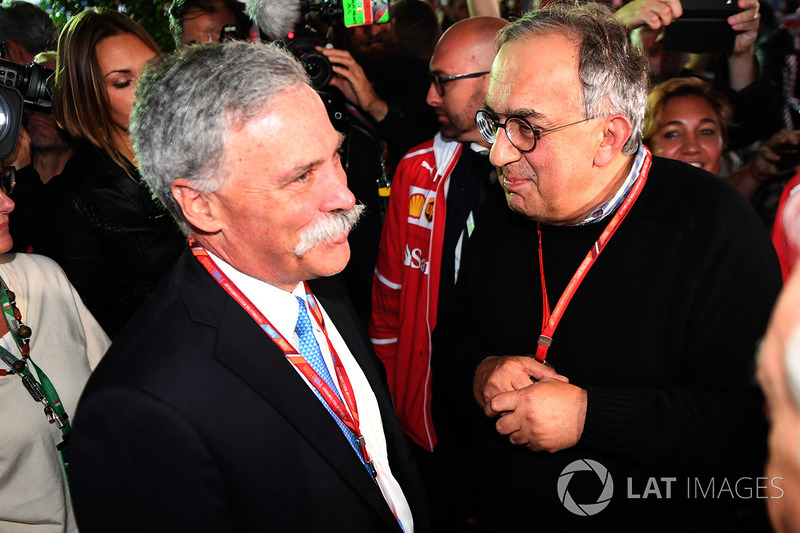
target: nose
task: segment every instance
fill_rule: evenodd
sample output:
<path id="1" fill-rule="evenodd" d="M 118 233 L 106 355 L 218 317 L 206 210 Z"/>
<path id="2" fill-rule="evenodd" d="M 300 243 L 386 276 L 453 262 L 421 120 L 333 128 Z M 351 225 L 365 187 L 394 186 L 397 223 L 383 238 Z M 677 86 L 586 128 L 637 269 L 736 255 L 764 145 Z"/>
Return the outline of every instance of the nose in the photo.
<path id="1" fill-rule="evenodd" d="M 522 155 L 520 151 L 511 144 L 504 128 L 498 128 L 497 132 L 495 136 L 495 141 L 490 150 L 490 162 L 496 167 L 501 168 L 508 164 L 519 160 Z"/>
<path id="2" fill-rule="evenodd" d="M 426 97 L 426 102 L 429 106 L 434 107 L 442 103 L 442 97 L 438 93 L 435 87 L 433 81 L 429 85 L 428 91 Z"/>
<path id="3" fill-rule="evenodd" d="M 9 213 L 13 211 L 15 207 L 15 204 L 11 198 L 0 188 L 0 213 Z"/>
<path id="4" fill-rule="evenodd" d="M 685 136 L 683 141 L 681 145 L 681 149 L 683 153 L 688 154 L 695 154 L 700 152 L 700 149 L 697 136 L 691 133 L 690 133 Z"/>
<path id="5" fill-rule="evenodd" d="M 321 210 L 325 212 L 330 212 L 338 210 L 348 210 L 354 207 L 355 203 L 355 197 L 347 186 L 347 177 L 340 163 L 337 163 L 333 169 L 324 186 L 325 187 Z"/>

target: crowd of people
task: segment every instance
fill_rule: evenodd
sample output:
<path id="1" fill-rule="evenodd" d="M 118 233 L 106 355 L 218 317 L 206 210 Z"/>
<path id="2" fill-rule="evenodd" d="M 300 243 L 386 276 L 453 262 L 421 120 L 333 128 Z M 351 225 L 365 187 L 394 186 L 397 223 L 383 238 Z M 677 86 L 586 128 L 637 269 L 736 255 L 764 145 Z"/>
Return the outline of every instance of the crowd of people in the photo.
<path id="1" fill-rule="evenodd" d="M 441 4 L 418 0 L 389 2 L 389 22 L 348 27 L 316 15 L 282 14 L 265 0 L 174 0 L 168 11 L 175 51 L 166 53 L 138 21 L 109 8 L 90 8 L 70 18 L 60 32 L 46 12 L 23 0 L 0 3 L 2 58 L 23 67 L 32 61 L 54 71 L 52 108 L 27 102 L 15 151 L 0 168 L 0 389 L 6 422 L 0 445 L 0 531 L 346 531 L 439 532 L 639 530 L 643 531 L 800 531 L 800 268 L 800 108 L 795 81 L 800 42 L 791 5 L 744 0 L 714 23 L 731 36 L 724 50 L 675 46 L 674 30 L 686 7 L 678 0 L 636 0 L 606 4 L 576 0 L 507 5 L 488 0 Z M 278 16 L 298 17 L 292 28 L 326 37 L 300 52 L 272 37 Z M 299 55 L 330 63 L 330 77 L 321 81 Z"/>

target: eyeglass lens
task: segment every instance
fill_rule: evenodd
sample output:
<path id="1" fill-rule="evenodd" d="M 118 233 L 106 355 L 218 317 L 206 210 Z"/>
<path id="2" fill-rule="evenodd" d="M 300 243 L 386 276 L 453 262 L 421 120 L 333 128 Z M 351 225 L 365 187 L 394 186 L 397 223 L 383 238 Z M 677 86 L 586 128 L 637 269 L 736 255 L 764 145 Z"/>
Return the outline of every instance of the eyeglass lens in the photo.
<path id="1" fill-rule="evenodd" d="M 524 119 L 519 117 L 509 117 L 504 124 L 499 123 L 484 110 L 480 110 L 476 115 L 476 122 L 482 135 L 487 142 L 491 144 L 495 142 L 498 128 L 504 128 L 508 137 L 512 145 L 522 152 L 528 152 L 534 149 L 536 145 L 539 133 L 533 126 Z"/>
<path id="2" fill-rule="evenodd" d="M 2 188 L 2 192 L 7 195 L 10 195 L 13 191 L 15 187 L 16 182 L 15 169 L 14 167 L 3 167 L 0 173 L 0 188 Z"/>
<path id="3" fill-rule="evenodd" d="M 431 83 L 433 84 L 434 88 L 439 96 L 444 96 L 444 88 L 439 76 L 429 72 L 429 78 Z"/>

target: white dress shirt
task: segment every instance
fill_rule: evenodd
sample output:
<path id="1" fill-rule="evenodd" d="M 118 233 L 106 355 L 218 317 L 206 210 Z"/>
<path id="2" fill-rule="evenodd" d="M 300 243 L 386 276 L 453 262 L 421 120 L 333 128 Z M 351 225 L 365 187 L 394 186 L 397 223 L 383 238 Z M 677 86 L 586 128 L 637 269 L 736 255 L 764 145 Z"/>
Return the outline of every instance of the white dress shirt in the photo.
<path id="1" fill-rule="evenodd" d="M 388 505 L 400 522 L 405 533 L 413 533 L 413 520 L 410 508 L 399 484 L 392 474 L 388 459 L 387 447 L 377 400 L 365 375 L 320 302 L 320 306 L 328 334 L 354 390 L 360 421 L 360 429 L 365 440 L 368 452 L 377 472 L 377 483 Z M 291 293 L 242 273 L 208 251 L 210 256 L 223 272 L 289 342 L 299 351 L 299 340 L 295 331 L 298 315 L 297 295 L 305 301 L 306 292 L 301 281 Z M 324 360 L 332 377 L 336 376 L 326 338 L 317 321 L 312 318 L 311 323 Z M 296 369 L 309 388 L 314 388 L 300 371 Z M 338 380 L 334 379 L 334 385 L 338 388 Z M 312 316 L 306 302 L 307 312 Z"/>

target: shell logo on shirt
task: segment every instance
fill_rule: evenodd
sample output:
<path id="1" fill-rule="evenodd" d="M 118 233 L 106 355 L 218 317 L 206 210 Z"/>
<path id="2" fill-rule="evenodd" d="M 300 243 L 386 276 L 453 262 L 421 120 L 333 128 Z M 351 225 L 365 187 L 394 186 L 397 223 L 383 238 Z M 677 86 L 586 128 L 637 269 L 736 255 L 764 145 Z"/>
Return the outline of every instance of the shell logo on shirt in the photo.
<path id="1" fill-rule="evenodd" d="M 419 219 L 421 215 L 425 202 L 425 195 L 418 193 L 411 195 L 409 202 L 409 217 Z"/>
<path id="2" fill-rule="evenodd" d="M 420 226 L 429 229 L 431 228 L 434 217 L 434 208 L 436 191 L 425 189 L 419 187 L 411 186 L 409 190 L 409 206 L 408 223 Z"/>

